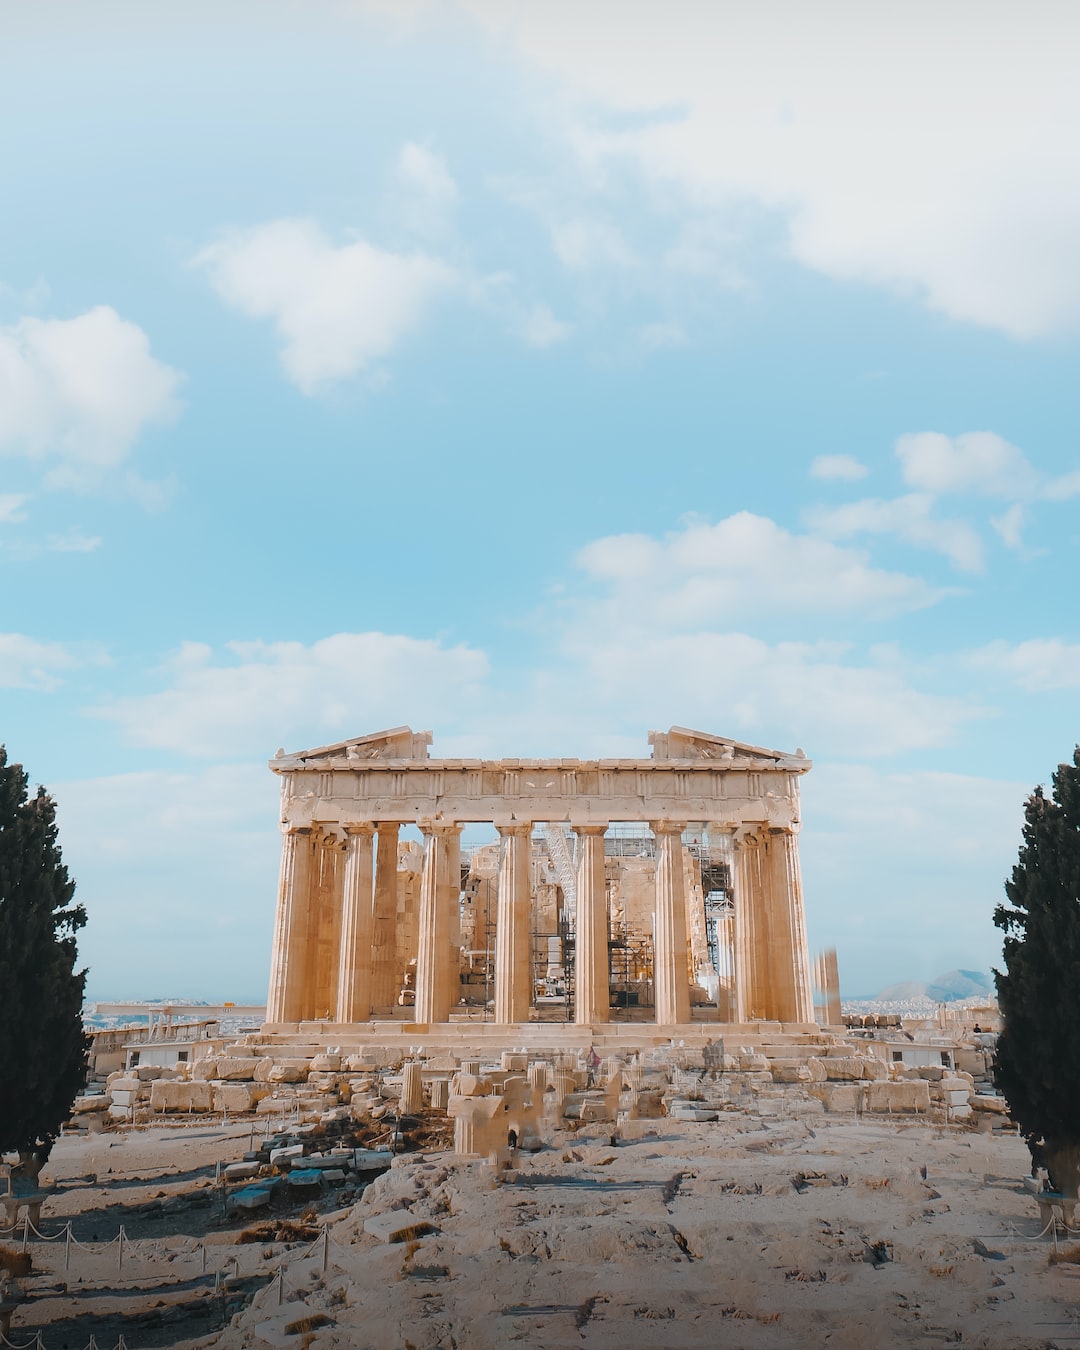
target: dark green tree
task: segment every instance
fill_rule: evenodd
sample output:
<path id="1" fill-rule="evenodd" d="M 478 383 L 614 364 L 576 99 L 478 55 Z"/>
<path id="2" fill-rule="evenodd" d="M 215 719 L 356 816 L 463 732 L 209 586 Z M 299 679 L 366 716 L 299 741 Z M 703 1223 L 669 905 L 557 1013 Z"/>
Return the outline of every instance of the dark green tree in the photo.
<path id="1" fill-rule="evenodd" d="M 53 800 L 40 786 L 35 796 L 28 796 L 28 777 L 19 764 L 9 763 L 5 748 L 0 745 L 0 1152 L 18 1151 L 23 1169 L 36 1178 L 84 1081 L 88 1044 L 81 1018 L 86 971 L 76 971 L 76 932 L 87 922 L 84 908 L 72 904 L 74 885 L 61 859 Z"/>
<path id="2" fill-rule="evenodd" d="M 1046 1166 L 1056 1186 L 1074 1197 L 1080 1187 L 1080 1019 L 1076 999 L 1080 983 L 1080 750 L 1077 746 L 1072 764 L 1060 764 L 1052 779 L 1052 795 L 1047 799 L 1041 786 L 1027 799 L 1019 858 L 1005 887 L 1008 903 L 997 906 L 993 921 L 1004 933 L 1003 952 L 1005 971 L 994 971 L 1003 1026 L 995 1057 L 994 1077 L 1035 1159 Z"/>

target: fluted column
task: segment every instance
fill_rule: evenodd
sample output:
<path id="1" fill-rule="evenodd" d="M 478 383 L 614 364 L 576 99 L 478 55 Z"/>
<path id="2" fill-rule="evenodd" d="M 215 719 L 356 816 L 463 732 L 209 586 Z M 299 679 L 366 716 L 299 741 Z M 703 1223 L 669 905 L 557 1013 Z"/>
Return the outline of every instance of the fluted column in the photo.
<path id="1" fill-rule="evenodd" d="M 389 1008 L 396 1004 L 401 976 L 397 959 L 397 900 L 399 824 L 392 822 L 379 822 L 375 869 L 372 934 L 373 960 L 371 1003 L 373 1008 Z"/>
<path id="2" fill-rule="evenodd" d="M 735 856 L 736 970 L 737 1017 L 741 1022 L 758 1018 L 805 1023 L 813 1020 L 813 998 L 795 832 L 787 829 L 756 827 L 736 837 Z"/>
<path id="3" fill-rule="evenodd" d="M 372 889 L 373 871 L 372 860 L 373 824 L 362 823 L 346 825 L 346 848 L 344 868 L 342 916 L 336 1019 L 339 1023 L 353 1023 L 368 1020 L 372 1007 L 373 927 Z"/>
<path id="4" fill-rule="evenodd" d="M 461 886 L 461 825 L 455 825 L 447 837 L 443 861 L 443 871 L 440 877 L 440 904 L 444 906 L 448 921 L 447 941 L 443 950 L 444 968 L 442 977 L 446 982 L 450 1009 L 456 1007 L 460 1001 L 461 937 L 460 910 Z"/>
<path id="5" fill-rule="evenodd" d="M 343 836 L 334 824 L 317 825 L 314 841 L 310 887 L 310 918 L 307 928 L 307 950 L 304 1017 L 328 1019 L 335 1015 L 337 1001 L 345 843 Z"/>
<path id="6" fill-rule="evenodd" d="M 496 826 L 502 841 L 498 881 L 495 964 L 495 1000 L 494 1019 L 496 1023 L 518 1023 L 528 1021 L 532 998 L 529 925 L 530 911 L 530 878 L 529 874 L 531 822 Z"/>
<path id="7" fill-rule="evenodd" d="M 304 1014 L 310 896 L 311 854 L 311 828 L 287 827 L 283 834 L 281 863 L 266 1019 L 272 1023 L 299 1021 Z"/>
<path id="8" fill-rule="evenodd" d="M 459 837 L 460 826 L 420 822 L 420 828 L 427 839 L 419 902 L 419 937 L 417 963 L 415 1009 L 416 1022 L 433 1024 L 446 1023 L 449 1019 L 453 991 L 449 980 L 452 953 L 450 908 L 446 901 L 447 887 L 447 859 Z"/>
<path id="9" fill-rule="evenodd" d="M 657 846 L 654 945 L 654 973 L 655 1021 L 661 1025 L 677 1025 L 690 1022 L 689 978 L 688 974 L 686 881 L 682 853 L 682 834 L 686 824 L 664 820 L 651 823 Z"/>
<path id="10" fill-rule="evenodd" d="M 579 857 L 576 908 L 575 1024 L 588 1024 L 609 1021 L 610 1009 L 608 931 L 604 857 L 604 837 L 607 826 L 573 826 L 578 838 Z"/>
<path id="11" fill-rule="evenodd" d="M 761 909 L 761 842 L 756 833 L 739 830 L 734 837 L 734 883 L 735 939 L 734 946 L 736 1021 L 742 1023 L 766 1016 L 762 999 L 763 969 L 768 935 L 764 915 Z"/>
<path id="12" fill-rule="evenodd" d="M 771 999 L 770 1016 L 782 1021 L 809 1022 L 814 1021 L 812 985 L 796 836 L 794 830 L 773 828 L 768 835 L 768 901 L 770 916 L 769 938 Z"/>

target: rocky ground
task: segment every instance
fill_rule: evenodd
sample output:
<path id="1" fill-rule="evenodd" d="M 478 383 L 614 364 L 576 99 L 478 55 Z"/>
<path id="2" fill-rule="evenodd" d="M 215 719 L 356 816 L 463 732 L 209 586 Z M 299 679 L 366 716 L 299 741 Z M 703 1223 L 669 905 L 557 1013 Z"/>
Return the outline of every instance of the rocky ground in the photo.
<path id="1" fill-rule="evenodd" d="M 237 1159 L 250 1144 L 250 1127 L 171 1126 L 61 1139 L 49 1165 L 58 1187 L 43 1210 L 43 1231 L 58 1231 L 67 1219 L 89 1251 L 60 1242 L 31 1244 L 37 1270 L 11 1326 L 16 1344 L 41 1328 L 46 1350 L 82 1350 L 92 1333 L 103 1350 L 122 1336 L 130 1350 L 165 1346 L 400 1348 L 535 1346 L 652 1347 L 960 1346 L 1015 1350 L 1080 1345 L 1080 1272 L 1065 1237 L 1043 1233 L 1035 1202 L 1021 1182 L 1029 1167 L 1028 1151 L 1012 1132 L 866 1116 L 761 1116 L 733 1108 L 707 1124 L 663 1119 L 628 1121 L 613 1142 L 612 1125 L 565 1123 L 504 1172 L 439 1149 L 405 1155 L 351 1203 L 329 1189 L 301 1240 L 235 1243 L 245 1219 L 223 1220 L 214 1163 Z M 414 1236 L 391 1244 L 367 1228 L 378 1217 Z M 129 1246 L 103 1246 L 123 1225 Z"/>

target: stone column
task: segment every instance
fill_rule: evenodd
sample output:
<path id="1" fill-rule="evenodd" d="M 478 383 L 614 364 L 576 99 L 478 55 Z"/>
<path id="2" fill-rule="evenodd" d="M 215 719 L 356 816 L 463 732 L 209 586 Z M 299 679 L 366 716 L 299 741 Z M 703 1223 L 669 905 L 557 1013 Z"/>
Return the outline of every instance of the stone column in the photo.
<path id="1" fill-rule="evenodd" d="M 267 1020 L 271 1023 L 299 1021 L 305 1014 L 308 924 L 309 920 L 311 859 L 311 829 L 302 827 L 286 827 L 283 836 L 280 875 L 271 965 L 271 977 L 267 1003 Z"/>
<path id="2" fill-rule="evenodd" d="M 761 841 L 756 831 L 737 830 L 733 838 L 735 935 L 734 948 L 736 1021 L 742 1023 L 766 1016 L 762 995 L 765 979 L 764 958 L 768 935 L 762 911 L 761 860 Z"/>
<path id="3" fill-rule="evenodd" d="M 305 1016 L 330 1020 L 336 1013 L 340 947 L 345 843 L 338 826 L 320 825 L 315 833 L 310 890 L 310 921 L 308 927 L 308 937 Z"/>
<path id="4" fill-rule="evenodd" d="M 821 1025 L 841 1028 L 843 1024 L 838 975 L 837 954 L 835 948 L 829 948 L 819 953 L 814 963 L 814 982 L 822 997 L 821 1007 L 815 1006 L 815 1018 L 820 1010 Z"/>
<path id="5" fill-rule="evenodd" d="M 498 880 L 495 964 L 495 998 L 494 1019 L 497 1024 L 528 1022 L 532 998 L 529 922 L 530 914 L 530 858 L 531 822 L 496 826 L 502 841 Z"/>
<path id="6" fill-rule="evenodd" d="M 456 825 L 447 837 L 444 855 L 444 870 L 440 877 L 440 901 L 448 917 L 448 936 L 444 951 L 445 968 L 444 975 L 447 985 L 450 1009 L 457 1006 L 461 996 L 460 972 L 461 966 L 461 934 L 460 911 L 461 885 L 461 825 Z"/>
<path id="7" fill-rule="evenodd" d="M 372 846 L 374 826 L 368 823 L 346 825 L 346 847 L 344 869 L 342 919 L 337 996 L 336 1020 L 340 1023 L 356 1023 L 369 1019 L 372 1003 L 372 933 L 373 923 L 372 894 Z"/>
<path id="8" fill-rule="evenodd" d="M 736 985 L 738 1020 L 766 1019 L 793 1022 L 813 1021 L 812 985 L 795 834 L 792 830 L 761 827 L 737 836 L 735 849 Z"/>
<path id="9" fill-rule="evenodd" d="M 422 1071 L 422 1065 L 420 1061 L 408 1061 L 403 1065 L 402 1080 L 402 1089 L 400 1101 L 400 1110 L 402 1114 L 414 1115 L 420 1112 L 423 1106 Z"/>
<path id="10" fill-rule="evenodd" d="M 401 974 L 397 967 L 397 901 L 399 824 L 391 822 L 379 822 L 374 885 L 372 939 L 372 971 L 371 1003 L 373 1008 L 389 1009 L 397 1003 Z"/>
<path id="11" fill-rule="evenodd" d="M 814 1020 L 810 961 L 795 830 L 774 828 L 769 831 L 767 847 L 769 856 L 768 881 L 770 976 L 773 996 L 771 1014 L 776 1020 L 808 1023 Z"/>
<path id="12" fill-rule="evenodd" d="M 657 846 L 654 957 L 655 1020 L 658 1025 L 678 1025 L 690 1022 L 689 978 L 688 973 L 686 884 L 682 853 L 683 824 L 665 820 L 651 823 Z"/>
<path id="13" fill-rule="evenodd" d="M 605 825 L 595 826 L 572 826 L 578 837 L 579 857 L 576 906 L 575 1013 L 575 1023 L 580 1025 L 608 1021 L 610 1013 L 608 931 L 604 855 Z"/>
<path id="14" fill-rule="evenodd" d="M 419 903 L 419 943 L 417 959 L 415 1017 L 417 1022 L 435 1024 L 448 1022 L 454 994 L 449 978 L 452 952 L 451 939 L 451 913 L 446 901 L 447 881 L 447 856 L 459 838 L 460 826 L 428 823 L 419 825 L 427 840 Z"/>

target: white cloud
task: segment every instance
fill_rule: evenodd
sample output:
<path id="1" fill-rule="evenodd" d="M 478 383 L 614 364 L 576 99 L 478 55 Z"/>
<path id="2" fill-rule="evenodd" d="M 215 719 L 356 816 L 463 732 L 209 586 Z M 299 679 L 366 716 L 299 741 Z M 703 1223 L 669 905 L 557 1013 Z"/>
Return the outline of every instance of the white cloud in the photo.
<path id="1" fill-rule="evenodd" d="M 1080 318 L 1080 166 L 1070 141 L 1080 110 L 1073 56 L 1080 38 L 1080 10 L 1049 0 L 1021 7 L 962 0 L 950 5 L 867 6 L 855 0 L 825 0 L 824 4 L 703 5 L 697 0 L 674 0 L 663 6 L 596 0 L 586 6 L 564 0 L 533 6 L 507 6 L 499 0 L 462 0 L 483 24 L 508 34 L 527 58 L 556 76 L 547 114 L 556 125 L 571 123 L 570 141 L 602 180 L 604 167 L 617 160 L 639 168 L 665 207 L 676 193 L 696 210 L 734 221 L 764 209 L 784 224 L 789 252 L 802 264 L 836 278 L 919 292 L 929 306 L 953 318 L 993 327 L 1024 338 L 1074 327 Z"/>
<path id="2" fill-rule="evenodd" d="M 393 194 L 397 213 L 407 228 L 419 236 L 438 235 L 444 231 L 459 198 L 458 187 L 444 159 L 432 150 L 413 142 L 407 142 L 399 153 L 393 174 Z"/>
<path id="3" fill-rule="evenodd" d="M 82 488 L 92 486 L 126 459 L 136 441 L 148 427 L 175 417 L 180 374 L 152 356 L 146 333 L 107 306 L 98 306 L 70 320 L 45 319 L 29 316 L 0 331 L 0 454 L 19 455 L 51 462 L 46 481 L 55 486 Z"/>
<path id="4" fill-rule="evenodd" d="M 64 674 L 88 661 L 101 661 L 101 654 L 94 649 L 77 647 L 57 642 L 43 642 L 19 633 L 0 633 L 0 687 L 29 689 L 48 691 L 57 688 L 63 681 Z"/>
<path id="5" fill-rule="evenodd" d="M 519 332 L 527 344 L 539 348 L 546 348 L 565 340 L 573 331 L 573 324 L 557 319 L 549 307 L 543 304 L 538 304 L 530 312 L 522 323 Z"/>
<path id="6" fill-rule="evenodd" d="M 47 551 L 71 553 L 89 553 L 97 550 L 101 545 L 103 541 L 101 537 L 87 535 L 77 528 L 68 531 L 63 534 L 55 534 L 47 536 L 44 547 Z"/>
<path id="7" fill-rule="evenodd" d="M 1080 494 L 1080 470 L 1074 470 L 1043 484 L 1041 495 L 1044 499 L 1054 501 L 1066 500 Z"/>
<path id="8" fill-rule="evenodd" d="M 970 432 L 951 437 L 936 431 L 901 436 L 894 447 L 905 483 L 917 491 L 891 500 L 866 499 L 834 507 L 813 507 L 805 513 L 811 528 L 830 538 L 842 539 L 864 534 L 884 534 L 946 555 L 958 569 L 975 572 L 983 566 L 983 545 L 977 530 L 966 521 L 933 516 L 936 497 L 965 494 L 1002 499 L 1011 504 L 988 522 L 1009 549 L 1023 549 L 1022 531 L 1029 517 L 1025 504 L 1043 500 L 1063 501 L 1080 492 L 1080 470 L 1049 478 L 1034 466 L 1020 449 L 993 432 Z M 814 461 L 810 472 L 819 477 L 843 477 L 849 462 L 846 456 L 822 456 Z"/>
<path id="9" fill-rule="evenodd" d="M 1063 501 L 1080 494 L 1080 469 L 1050 479 L 1032 464 L 1021 450 L 993 432 L 972 432 L 950 437 L 941 433 L 927 432 L 899 437 L 895 451 L 901 463 L 904 479 L 910 486 L 933 493 L 971 492 L 1015 502 L 1037 500 Z"/>
<path id="10" fill-rule="evenodd" d="M 1027 511 L 1022 503 L 1014 503 L 999 516 L 991 518 L 991 524 L 1007 547 L 1016 550 L 1022 549 L 1023 544 L 1022 534 L 1027 518 Z"/>
<path id="11" fill-rule="evenodd" d="M 710 279 L 727 290 L 747 290 L 749 283 L 737 261 L 740 242 L 735 232 L 724 227 L 713 217 L 690 216 L 681 225 L 674 241 L 663 252 L 661 261 L 664 268 L 674 273 L 681 273 L 694 278 Z"/>
<path id="12" fill-rule="evenodd" d="M 970 432 L 951 437 L 935 431 L 901 436 L 895 445 L 905 482 L 917 490 L 936 494 L 971 492 L 1013 501 L 1029 499 L 1039 493 L 1041 476 L 1019 449 L 992 432 Z"/>
<path id="13" fill-rule="evenodd" d="M 22 523 L 26 518 L 25 514 L 22 509 L 25 504 L 30 499 L 28 494 L 0 494 L 0 524 Z"/>
<path id="14" fill-rule="evenodd" d="M 995 669 L 1007 675 L 1024 688 L 1034 693 L 1060 689 L 1080 688 L 1080 644 L 1054 639 L 1033 639 L 1014 644 L 1003 641 L 991 642 L 971 655 L 972 663 L 979 667 Z"/>
<path id="15" fill-rule="evenodd" d="M 271 320 L 281 342 L 281 360 L 288 377 L 308 395 L 335 381 L 352 378 L 386 356 L 420 323 L 434 298 L 453 284 L 457 275 L 446 263 L 419 252 L 406 255 L 382 250 L 361 239 L 336 248 L 312 219 L 281 219 L 249 229 L 230 232 L 198 254 L 193 263 L 206 270 L 216 291 L 225 302 L 250 317 Z"/>
<path id="16" fill-rule="evenodd" d="M 854 613 L 874 619 L 927 607 L 943 594 L 917 578 L 871 567 L 864 552 L 805 535 L 792 534 L 768 518 L 742 511 L 713 525 L 693 520 L 660 541 L 645 535 L 610 536 L 593 542 L 580 552 L 579 565 L 589 577 L 608 586 L 603 608 L 622 620 L 670 627 L 730 620 L 733 616 L 760 613 Z"/>
<path id="17" fill-rule="evenodd" d="M 827 480 L 855 481 L 866 477 L 869 471 L 866 466 L 850 455 L 843 454 L 819 455 L 813 460 L 810 469 L 811 476 Z"/>
<path id="18" fill-rule="evenodd" d="M 639 260 L 618 226 L 587 218 L 579 218 L 552 224 L 551 229 L 552 242 L 557 257 L 568 269 L 579 270 L 598 268 L 632 269 L 638 266 Z"/>
<path id="19" fill-rule="evenodd" d="M 687 339 L 685 331 L 678 323 L 658 322 L 640 326 L 637 330 L 637 336 L 644 347 L 649 350 L 656 350 L 677 348 L 686 345 Z"/>
<path id="20" fill-rule="evenodd" d="M 881 534 L 892 535 L 914 545 L 944 554 L 959 569 L 971 572 L 980 570 L 983 564 L 982 544 L 976 531 L 964 521 L 933 518 L 933 498 L 926 494 L 915 493 L 891 500 L 866 499 L 832 508 L 811 508 L 805 515 L 813 530 L 835 539 L 851 538 L 861 534 Z"/>
<path id="21" fill-rule="evenodd" d="M 579 715 L 586 718 L 616 707 L 627 724 L 704 726 L 757 743 L 768 742 L 785 748 L 828 746 L 831 754 L 881 756 L 947 744 L 965 722 L 985 713 L 964 699 L 923 693 L 910 687 L 899 670 L 845 663 L 845 647 L 827 643 L 768 643 L 745 633 L 702 630 L 663 635 L 627 626 L 591 632 L 584 625 L 572 640 L 570 655 L 580 665 L 570 681 L 578 691 Z"/>
<path id="22" fill-rule="evenodd" d="M 631 534 L 598 539 L 581 551 L 578 562 L 590 584 L 585 594 L 563 596 L 553 628 L 559 658 L 539 675 L 533 697 L 543 708 L 543 719 L 577 722 L 585 735 L 590 722 L 605 721 L 622 729 L 677 723 L 709 727 L 746 740 L 783 746 L 828 746 L 833 754 L 885 755 L 950 743 L 963 723 L 986 714 L 973 700 L 922 692 L 911 685 L 910 673 L 894 649 L 886 646 L 866 660 L 846 641 L 767 641 L 755 631 L 763 615 L 771 627 L 812 616 L 842 615 L 847 629 L 853 619 L 875 619 L 931 604 L 940 595 L 915 578 L 871 568 L 862 552 L 785 530 L 769 519 L 742 512 L 712 525 L 694 519 L 662 538 Z"/>
<path id="23" fill-rule="evenodd" d="M 457 716 L 479 697 L 488 671 L 485 654 L 462 644 L 447 648 L 435 640 L 370 632 L 340 633 L 308 645 L 298 642 L 236 642 L 228 644 L 228 658 L 216 658 L 211 648 L 199 643 L 185 643 L 164 671 L 169 685 L 160 692 L 121 699 L 97 711 L 99 715 L 118 722 L 133 744 L 178 750 L 201 756 L 268 755 L 283 741 L 292 749 L 342 737 L 408 721 L 432 724 L 440 717 Z"/>

